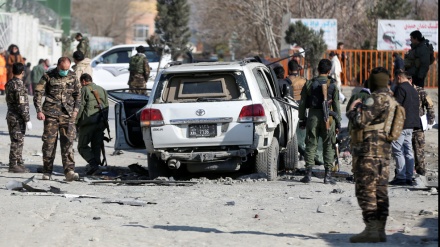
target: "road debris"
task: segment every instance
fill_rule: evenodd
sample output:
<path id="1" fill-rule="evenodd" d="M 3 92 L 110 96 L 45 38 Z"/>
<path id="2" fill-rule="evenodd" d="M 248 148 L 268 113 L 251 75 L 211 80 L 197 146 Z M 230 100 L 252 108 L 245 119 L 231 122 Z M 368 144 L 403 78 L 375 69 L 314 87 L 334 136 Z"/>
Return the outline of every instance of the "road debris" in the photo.
<path id="1" fill-rule="evenodd" d="M 119 184 L 146 184 L 150 183 L 160 185 L 168 185 L 172 184 L 177 185 L 186 186 L 198 184 L 198 182 L 194 181 L 174 181 L 154 180 L 89 180 L 88 182 L 91 184 L 104 184 L 108 183 Z"/>
<path id="2" fill-rule="evenodd" d="M 102 202 L 106 204 L 114 203 L 122 205 L 139 206 L 144 206 L 148 204 L 152 204 L 154 205 L 158 203 L 153 202 L 149 202 L 133 199 L 114 200 L 113 200 L 107 199 Z"/>

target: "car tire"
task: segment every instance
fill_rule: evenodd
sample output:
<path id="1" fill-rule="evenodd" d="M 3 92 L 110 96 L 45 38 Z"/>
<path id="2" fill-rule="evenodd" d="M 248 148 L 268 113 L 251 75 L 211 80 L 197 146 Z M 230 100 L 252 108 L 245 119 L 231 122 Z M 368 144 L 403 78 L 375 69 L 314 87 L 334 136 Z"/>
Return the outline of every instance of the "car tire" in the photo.
<path id="1" fill-rule="evenodd" d="M 256 172 L 259 173 L 265 173 L 269 181 L 272 181 L 276 179 L 278 175 L 279 157 L 279 143 L 277 138 L 273 137 L 270 146 L 264 152 L 256 154 Z"/>
<path id="2" fill-rule="evenodd" d="M 293 170 L 297 169 L 298 165 L 299 158 L 298 151 L 298 143 L 296 133 L 291 140 L 287 143 L 286 150 L 283 154 L 282 157 L 282 165 L 285 170 Z"/>
<path id="3" fill-rule="evenodd" d="M 165 162 L 163 162 L 154 154 L 152 155 L 147 155 L 148 168 L 149 174 L 149 178 L 151 179 L 155 179 L 159 177 L 166 177 L 168 178 L 170 174 L 170 170 L 168 168 L 165 164 Z"/>

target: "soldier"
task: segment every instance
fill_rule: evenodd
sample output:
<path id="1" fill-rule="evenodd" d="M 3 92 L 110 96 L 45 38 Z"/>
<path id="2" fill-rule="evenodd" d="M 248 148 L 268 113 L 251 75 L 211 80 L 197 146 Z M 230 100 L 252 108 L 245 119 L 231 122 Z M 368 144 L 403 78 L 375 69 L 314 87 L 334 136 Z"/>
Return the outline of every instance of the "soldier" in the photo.
<path id="1" fill-rule="evenodd" d="M 144 53 L 147 50 L 141 45 L 136 48 L 137 54 L 131 57 L 129 64 L 129 70 L 130 74 L 128 83 L 131 93 L 142 94 L 146 94 L 146 91 L 141 89 L 146 89 L 146 84 L 148 80 L 150 72 L 150 67 L 148 63 L 148 59 Z"/>
<path id="2" fill-rule="evenodd" d="M 50 180 L 53 169 L 53 163 L 55 158 L 58 135 L 60 136 L 61 153 L 64 172 L 67 181 L 79 180 L 79 174 L 74 172 L 75 166 L 73 150 L 73 141 L 76 135 L 75 122 L 81 101 L 80 94 L 80 84 L 76 78 L 75 73 L 69 70 L 71 62 L 68 57 L 62 57 L 58 59 L 57 68 L 51 70 L 44 74 L 40 81 L 35 87 L 34 100 L 38 120 L 44 120 L 44 132 L 42 137 L 43 143 L 42 151 L 43 153 L 43 173 L 42 180 Z M 42 96 L 45 95 L 44 103 L 42 103 Z"/>
<path id="3" fill-rule="evenodd" d="M 9 172 L 14 173 L 24 173 L 29 171 L 24 165 L 22 155 L 25 131 L 25 125 L 29 131 L 32 129 L 32 125 L 30 121 L 29 110 L 29 103 L 26 88 L 22 80 L 24 73 L 24 65 L 21 63 L 13 63 L 12 68 L 13 78 L 7 82 L 5 87 L 6 95 L 6 101 L 8 109 L 6 118 L 11 141 L 9 157 Z"/>
<path id="4" fill-rule="evenodd" d="M 79 43 L 77 46 L 77 51 L 81 51 L 84 55 L 85 58 L 90 58 L 90 52 L 89 41 L 87 37 L 82 37 L 84 36 L 80 33 L 77 33 L 75 37 L 75 38 Z"/>
<path id="5" fill-rule="evenodd" d="M 76 74 L 78 81 L 80 81 L 80 78 L 82 74 L 86 73 L 92 76 L 93 70 L 92 72 L 91 61 L 89 58 L 84 57 L 84 54 L 80 51 L 75 51 L 73 54 L 73 58 L 75 63 L 76 64 L 72 66 L 72 68 Z"/>
<path id="6" fill-rule="evenodd" d="M 107 121 L 108 117 L 108 103 L 107 92 L 101 87 L 92 82 L 92 77 L 86 73 L 79 78 L 82 86 L 81 93 L 81 106 L 78 113 L 77 120 L 77 125 L 79 128 L 79 136 L 77 149 L 80 154 L 89 164 L 89 168 L 86 174 L 89 175 L 93 175 L 99 168 L 101 147 L 104 137 L 104 131 L 106 127 L 104 121 Z M 99 102 L 95 96 L 92 91 L 96 91 L 99 96 Z M 99 104 L 100 104 L 103 110 L 100 110 Z"/>
<path id="7" fill-rule="evenodd" d="M 299 101 L 300 101 L 301 97 L 301 91 L 306 82 L 305 78 L 299 75 L 300 66 L 296 60 L 290 60 L 288 63 L 288 77 L 287 77 L 290 81 L 292 86 L 293 92 L 293 96 L 294 100 Z"/>
<path id="8" fill-rule="evenodd" d="M 324 183 L 336 184 L 335 180 L 331 177 L 331 171 L 334 161 L 334 150 L 332 146 L 332 142 L 336 142 L 336 135 L 339 131 L 340 126 L 336 126 L 336 121 L 330 121 L 330 125 L 328 130 L 324 121 L 323 101 L 326 97 L 330 110 L 335 112 L 339 123 L 341 119 L 340 115 L 339 92 L 336 83 L 333 79 L 328 77 L 333 63 L 327 59 L 322 59 L 318 65 L 319 76 L 309 80 L 303 88 L 301 94 L 301 101 L 299 107 L 299 125 L 301 129 L 306 129 L 306 142 L 305 159 L 306 175 L 300 181 L 304 183 L 310 183 L 311 179 L 313 165 L 317 147 L 318 138 L 321 137 L 323 141 L 323 151 L 325 172 Z M 306 108 L 309 108 L 308 116 L 305 115 Z M 327 87 L 327 93 L 324 99 L 325 90 L 322 89 Z"/>
<path id="9" fill-rule="evenodd" d="M 385 227 L 388 214 L 389 203 L 387 186 L 389 178 L 389 169 L 391 149 L 391 143 L 381 129 L 375 129 L 371 127 L 373 126 L 384 123 L 389 112 L 390 102 L 395 100 L 389 95 L 388 83 L 390 78 L 389 73 L 385 68 L 377 67 L 372 70 L 368 82 L 368 87 L 372 92 L 371 96 L 363 100 L 359 99 L 355 100 L 350 106 L 350 110 L 346 114 L 351 126 L 355 133 L 356 138 L 351 142 L 351 148 L 353 151 L 353 172 L 355 176 L 355 193 L 362 211 L 363 218 L 366 225 L 365 230 L 361 233 L 350 238 L 350 242 L 354 243 L 369 242 L 386 242 L 386 238 Z"/>
<path id="10" fill-rule="evenodd" d="M 425 165 L 424 148 L 425 144 L 425 140 L 424 129 L 414 129 L 412 135 L 412 145 L 414 153 L 415 169 L 417 174 L 424 176 L 426 172 Z M 414 85 L 418 93 L 419 97 L 419 113 L 420 117 L 427 117 L 427 125 L 426 130 L 431 130 L 435 122 L 435 115 L 433 102 L 425 90 L 421 87 Z M 426 112 L 424 111 L 426 107 Z"/>
<path id="11" fill-rule="evenodd" d="M 428 72 L 430 64 L 430 52 L 428 47 L 426 44 L 426 40 L 418 29 L 410 33 L 411 51 L 410 49 L 404 58 L 404 65 L 406 70 L 408 74 L 412 76 L 413 84 L 420 87 L 424 87 L 425 78 Z"/>

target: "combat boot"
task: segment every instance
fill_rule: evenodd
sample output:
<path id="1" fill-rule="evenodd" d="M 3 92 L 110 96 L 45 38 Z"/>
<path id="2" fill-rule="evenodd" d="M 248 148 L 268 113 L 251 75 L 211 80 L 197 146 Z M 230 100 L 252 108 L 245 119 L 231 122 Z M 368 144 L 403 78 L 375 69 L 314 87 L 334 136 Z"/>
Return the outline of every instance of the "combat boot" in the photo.
<path id="1" fill-rule="evenodd" d="M 23 166 L 17 165 L 13 165 L 11 166 L 10 164 L 8 172 L 11 173 L 26 173 L 30 171 Z"/>
<path id="2" fill-rule="evenodd" d="M 372 219 L 368 220 L 363 220 L 366 225 L 364 231 L 359 234 L 350 237 L 350 242 L 353 243 L 376 243 L 380 241 L 379 233 L 378 229 L 379 221 L 375 219 Z"/>
<path id="3" fill-rule="evenodd" d="M 88 161 L 89 165 L 89 168 L 87 172 L 86 171 L 86 175 L 92 175 L 99 170 L 99 165 L 96 160 L 96 159 L 92 158 L 94 159 L 92 159 Z"/>
<path id="4" fill-rule="evenodd" d="M 77 172 L 76 174 L 75 172 L 71 170 L 69 171 L 65 174 L 66 181 L 75 181 L 79 180 L 79 176 Z"/>
<path id="5" fill-rule="evenodd" d="M 334 179 L 333 177 L 332 179 L 331 172 L 330 168 L 325 168 L 324 184 L 330 184 L 335 185 L 336 183 L 336 181 Z"/>
<path id="6" fill-rule="evenodd" d="M 312 170 L 311 166 L 305 168 L 307 169 L 305 170 L 306 172 L 305 176 L 301 179 L 300 178 L 300 182 L 306 183 L 310 183 L 311 181 L 312 174 Z"/>
<path id="7" fill-rule="evenodd" d="M 378 231 L 380 242 L 387 242 L 387 239 L 385 229 L 387 219 L 386 215 L 385 217 L 379 217 L 378 224 Z"/>

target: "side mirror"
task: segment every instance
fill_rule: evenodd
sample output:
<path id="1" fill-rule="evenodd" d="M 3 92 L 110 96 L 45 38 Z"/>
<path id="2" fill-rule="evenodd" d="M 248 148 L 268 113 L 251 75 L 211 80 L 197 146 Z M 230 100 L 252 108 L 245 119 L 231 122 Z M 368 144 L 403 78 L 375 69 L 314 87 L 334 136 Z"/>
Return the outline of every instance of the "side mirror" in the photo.
<path id="1" fill-rule="evenodd" d="M 282 90 L 282 97 L 290 96 L 291 94 L 291 90 L 289 86 L 285 84 L 284 83 Z"/>

